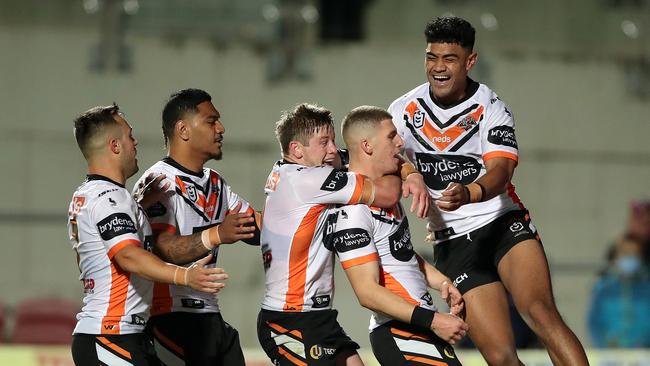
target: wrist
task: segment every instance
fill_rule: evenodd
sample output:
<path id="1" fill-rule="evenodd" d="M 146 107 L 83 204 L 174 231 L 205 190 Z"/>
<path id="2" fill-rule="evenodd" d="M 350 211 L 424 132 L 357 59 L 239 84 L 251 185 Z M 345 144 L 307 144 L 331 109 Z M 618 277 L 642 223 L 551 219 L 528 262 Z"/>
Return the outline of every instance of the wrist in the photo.
<path id="1" fill-rule="evenodd" d="M 413 309 L 413 311 L 411 315 L 410 324 L 421 327 L 421 328 L 430 329 L 432 328 L 432 323 L 434 319 L 436 312 L 435 311 L 418 306 Z"/>
<path id="2" fill-rule="evenodd" d="M 402 181 L 405 181 L 409 175 L 419 172 L 417 170 L 413 164 L 409 162 L 406 162 L 401 165 L 400 174 Z"/>
<path id="3" fill-rule="evenodd" d="M 220 225 L 202 231 L 201 236 L 201 241 L 204 246 L 207 250 L 211 250 L 220 244 L 221 244 L 221 240 L 218 229 Z"/>
<path id="4" fill-rule="evenodd" d="M 464 186 L 464 187 L 468 196 L 468 203 L 471 203 L 482 202 L 484 198 L 485 194 L 485 189 L 480 183 L 474 182 Z"/>

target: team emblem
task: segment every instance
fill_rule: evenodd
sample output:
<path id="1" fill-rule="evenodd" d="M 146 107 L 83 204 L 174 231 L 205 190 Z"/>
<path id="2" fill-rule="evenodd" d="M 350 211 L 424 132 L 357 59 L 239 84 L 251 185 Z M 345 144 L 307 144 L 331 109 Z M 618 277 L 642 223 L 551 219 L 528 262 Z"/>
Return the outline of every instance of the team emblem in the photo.
<path id="1" fill-rule="evenodd" d="M 424 113 L 421 111 L 419 110 L 415 112 L 413 118 L 413 123 L 416 128 L 420 128 L 423 126 L 424 122 Z"/>

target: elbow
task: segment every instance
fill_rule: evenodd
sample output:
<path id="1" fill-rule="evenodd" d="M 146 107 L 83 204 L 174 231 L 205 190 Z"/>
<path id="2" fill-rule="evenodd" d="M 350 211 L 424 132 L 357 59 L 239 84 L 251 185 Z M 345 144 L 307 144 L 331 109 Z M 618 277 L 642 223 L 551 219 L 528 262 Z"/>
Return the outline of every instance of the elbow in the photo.
<path id="1" fill-rule="evenodd" d="M 359 293 L 357 297 L 359 304 L 363 307 L 374 311 L 376 310 L 376 306 L 372 296 L 372 294 L 366 293 Z"/>

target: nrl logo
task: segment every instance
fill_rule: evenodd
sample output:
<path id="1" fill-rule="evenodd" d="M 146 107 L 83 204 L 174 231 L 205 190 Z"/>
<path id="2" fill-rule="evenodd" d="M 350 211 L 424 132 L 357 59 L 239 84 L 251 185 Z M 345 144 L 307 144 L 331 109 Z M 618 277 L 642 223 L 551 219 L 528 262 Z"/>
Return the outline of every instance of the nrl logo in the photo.
<path id="1" fill-rule="evenodd" d="M 197 195 L 196 190 L 194 186 L 188 185 L 187 188 L 187 193 L 190 200 L 195 201 L 197 200 Z"/>
<path id="2" fill-rule="evenodd" d="M 424 122 L 424 114 L 423 112 L 418 110 L 419 111 L 416 111 L 413 117 L 413 123 L 416 128 L 420 128 L 423 126 Z"/>

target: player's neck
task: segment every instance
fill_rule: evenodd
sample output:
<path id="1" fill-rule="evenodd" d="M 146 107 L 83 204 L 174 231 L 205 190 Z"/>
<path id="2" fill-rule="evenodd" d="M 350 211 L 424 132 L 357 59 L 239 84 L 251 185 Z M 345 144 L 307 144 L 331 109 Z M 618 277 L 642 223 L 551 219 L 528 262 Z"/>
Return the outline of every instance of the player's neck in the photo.
<path id="1" fill-rule="evenodd" d="M 381 177 L 384 175 L 376 170 L 371 162 L 367 161 L 360 161 L 359 159 L 355 159 L 351 157 L 348 169 L 349 171 L 361 174 L 373 180 Z"/>
<path id="2" fill-rule="evenodd" d="M 88 175 L 100 175 L 108 178 L 124 186 L 127 178 L 122 169 L 117 169 L 110 166 L 110 164 L 106 164 L 99 162 L 88 163 Z"/>
<path id="3" fill-rule="evenodd" d="M 205 164 L 207 160 L 202 159 L 198 154 L 194 154 L 189 151 L 185 151 L 185 149 L 181 149 L 176 147 L 172 145 L 169 150 L 168 156 L 179 164 L 186 169 L 198 173 L 202 171 Z"/>

